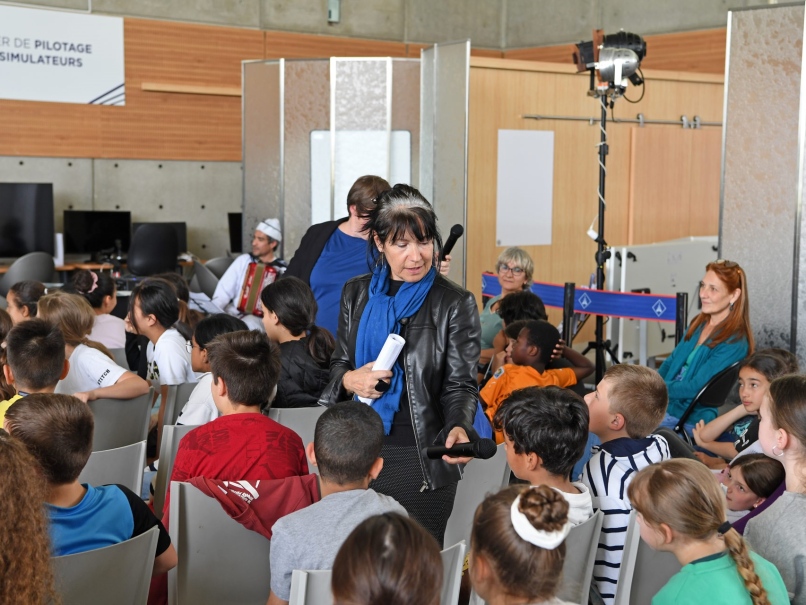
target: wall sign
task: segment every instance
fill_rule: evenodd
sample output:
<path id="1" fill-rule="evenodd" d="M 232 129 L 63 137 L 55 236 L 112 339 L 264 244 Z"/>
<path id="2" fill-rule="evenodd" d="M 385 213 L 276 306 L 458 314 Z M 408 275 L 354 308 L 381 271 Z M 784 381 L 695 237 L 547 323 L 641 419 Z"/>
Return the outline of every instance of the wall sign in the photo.
<path id="1" fill-rule="evenodd" d="M 0 98 L 20 100 L 112 105 L 125 105 L 124 35 L 123 18 L 6 6 L 0 6 Z"/>

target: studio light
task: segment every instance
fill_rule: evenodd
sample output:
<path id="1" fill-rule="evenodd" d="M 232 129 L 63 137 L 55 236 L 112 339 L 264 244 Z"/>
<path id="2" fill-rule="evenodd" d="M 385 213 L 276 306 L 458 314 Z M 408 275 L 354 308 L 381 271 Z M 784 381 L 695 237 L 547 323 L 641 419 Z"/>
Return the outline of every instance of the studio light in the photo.
<path id="1" fill-rule="evenodd" d="M 640 63 L 646 55 L 646 42 L 638 35 L 622 31 L 612 35 L 604 35 L 602 30 L 594 30 L 593 40 L 576 44 L 573 59 L 579 72 L 586 71 L 591 72 L 591 94 L 602 94 L 618 96 L 624 93 L 628 85 L 628 81 L 637 87 L 643 83 L 643 79 L 639 74 Z M 599 83 L 595 84 L 593 76 L 598 73 Z"/>

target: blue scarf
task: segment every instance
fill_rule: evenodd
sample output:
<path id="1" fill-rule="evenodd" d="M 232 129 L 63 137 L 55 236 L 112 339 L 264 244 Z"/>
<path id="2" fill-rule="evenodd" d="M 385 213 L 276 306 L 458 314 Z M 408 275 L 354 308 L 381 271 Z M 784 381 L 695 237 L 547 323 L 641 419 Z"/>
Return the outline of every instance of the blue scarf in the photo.
<path id="1" fill-rule="evenodd" d="M 357 368 L 376 360 L 389 334 L 400 334 L 400 320 L 414 315 L 418 311 L 429 292 L 436 276 L 436 270 L 432 267 L 422 280 L 412 283 L 404 282 L 395 296 L 388 296 L 390 271 L 388 263 L 374 269 L 369 288 L 369 297 L 359 323 L 356 343 L 355 358 Z M 389 435 L 394 414 L 398 411 L 405 378 L 403 370 L 395 362 L 389 390 L 379 398 L 373 401 L 372 406 L 379 414 L 383 422 L 385 434 Z"/>

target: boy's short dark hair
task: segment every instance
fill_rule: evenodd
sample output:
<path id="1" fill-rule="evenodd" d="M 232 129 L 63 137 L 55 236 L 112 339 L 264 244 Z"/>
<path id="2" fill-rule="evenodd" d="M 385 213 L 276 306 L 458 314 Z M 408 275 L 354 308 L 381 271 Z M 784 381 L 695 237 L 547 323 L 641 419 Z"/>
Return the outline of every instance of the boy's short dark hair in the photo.
<path id="1" fill-rule="evenodd" d="M 12 436 L 22 442 L 38 462 L 48 483 L 52 485 L 61 485 L 71 483 L 77 479 L 89 459 L 92 449 L 94 426 L 93 414 L 87 404 L 70 395 L 46 393 L 35 393 L 19 399 L 7 411 L 5 417 Z"/>
<path id="2" fill-rule="evenodd" d="M 505 336 L 510 339 L 515 340 L 517 339 L 519 335 L 521 330 L 526 326 L 528 320 L 518 320 L 511 323 L 507 324 L 504 330 Z"/>
<path id="3" fill-rule="evenodd" d="M 245 322 L 240 319 L 225 313 L 217 313 L 209 316 L 201 320 L 196 326 L 193 335 L 199 348 L 204 351 L 207 347 L 208 343 L 219 335 L 239 331 L 244 331 L 249 329 Z"/>
<path id="4" fill-rule="evenodd" d="M 526 322 L 523 330 L 526 330 L 527 342 L 531 345 L 540 348 L 540 361 L 547 365 L 551 360 L 551 356 L 560 338 L 560 334 L 557 328 L 546 321 L 542 320 L 531 320 Z"/>
<path id="5" fill-rule="evenodd" d="M 42 390 L 55 386 L 60 379 L 64 368 L 65 354 L 65 340 L 59 327 L 41 319 L 30 319 L 15 325 L 9 332 L 6 338 L 6 358 L 14 377 L 17 386 L 34 390 Z"/>
<path id="6" fill-rule="evenodd" d="M 320 474 L 323 478 L 340 485 L 355 483 L 365 478 L 376 460 L 380 456 L 384 434 L 383 424 L 379 415 L 372 407 L 357 401 L 346 401 L 330 407 L 321 415 L 316 424 L 314 438 L 314 451 Z"/>
<path id="7" fill-rule="evenodd" d="M 540 457 L 545 470 L 553 475 L 569 477 L 574 466 L 583 456 L 588 437 L 589 413 L 585 402 L 573 391 L 555 386 L 525 388 L 514 391 L 501 405 L 496 412 L 493 421 L 496 430 L 502 430 L 512 442 L 516 454 L 534 453 Z"/>
<path id="8" fill-rule="evenodd" d="M 547 315 L 544 304 L 540 297 L 528 290 L 518 292 L 514 292 L 502 298 L 498 304 L 497 312 L 505 324 L 520 320 L 547 320 Z"/>
<path id="9" fill-rule="evenodd" d="M 270 341 L 264 333 L 246 330 L 219 335 L 206 346 L 214 383 L 218 385 L 218 378 L 222 378 L 227 386 L 229 399 L 232 403 L 254 407 L 266 406 L 277 384 L 281 370 L 280 353 L 278 345 Z"/>
<path id="10" fill-rule="evenodd" d="M 609 380 L 608 398 L 611 413 L 619 413 L 624 417 L 626 429 L 630 438 L 636 439 L 645 438 L 657 428 L 665 416 L 668 403 L 668 392 L 666 384 L 658 372 L 647 367 L 631 364 L 619 364 L 611 366 L 605 373 L 602 380 Z"/>

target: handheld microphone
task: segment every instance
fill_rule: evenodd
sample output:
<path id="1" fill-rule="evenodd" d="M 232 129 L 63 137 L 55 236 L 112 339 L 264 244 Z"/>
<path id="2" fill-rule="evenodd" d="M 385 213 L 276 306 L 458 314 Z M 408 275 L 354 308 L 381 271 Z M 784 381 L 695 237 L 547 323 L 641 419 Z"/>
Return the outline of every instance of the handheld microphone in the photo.
<path id="1" fill-rule="evenodd" d="M 448 237 L 443 246 L 442 256 L 443 260 L 452 250 L 455 244 L 464 232 L 463 226 L 460 224 L 455 224 L 451 229 Z"/>
<path id="2" fill-rule="evenodd" d="M 443 455 L 454 457 L 470 457 L 484 459 L 492 458 L 497 453 L 497 446 L 494 440 L 483 438 L 473 442 L 456 444 L 450 448 L 443 446 L 431 446 L 425 448 L 425 454 L 430 459 L 441 459 Z"/>

